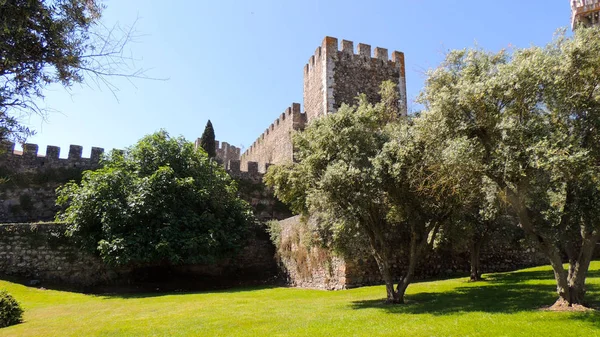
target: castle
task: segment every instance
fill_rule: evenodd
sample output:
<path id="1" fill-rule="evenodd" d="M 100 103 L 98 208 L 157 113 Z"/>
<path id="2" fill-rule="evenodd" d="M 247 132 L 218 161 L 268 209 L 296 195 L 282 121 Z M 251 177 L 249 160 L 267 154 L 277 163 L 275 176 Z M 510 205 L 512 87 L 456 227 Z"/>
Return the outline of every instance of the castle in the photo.
<path id="1" fill-rule="evenodd" d="M 291 136 L 294 131 L 301 130 L 311 121 L 327 114 L 333 113 L 343 104 L 353 104 L 358 94 L 364 94 L 371 103 L 379 102 L 379 86 L 384 81 L 389 80 L 395 83 L 398 89 L 400 110 L 402 114 L 407 114 L 407 101 L 404 54 L 397 51 L 391 52 L 391 58 L 387 49 L 378 47 L 372 52 L 370 45 L 359 43 L 355 51 L 353 41 L 342 40 L 340 47 L 338 39 L 326 36 L 304 67 L 304 84 L 303 88 L 304 112 L 298 103 L 291 104 L 256 140 L 244 153 L 240 154 L 240 149 L 225 142 L 217 145 L 217 156 L 224 164 L 227 169 L 234 169 L 240 167 L 243 172 L 257 167 L 259 172 L 265 172 L 268 165 L 292 163 L 294 151 Z M 195 144 L 198 146 L 199 138 Z"/>
<path id="2" fill-rule="evenodd" d="M 382 282 L 374 259 L 367 256 L 340 256 L 321 247 L 307 247 L 299 239 L 308 235 L 306 223 L 298 217 L 291 217 L 289 212 L 261 182 L 268 166 L 294 162 L 293 133 L 304 129 L 308 123 L 327 114 L 334 113 L 344 104 L 353 104 L 358 94 L 365 94 L 369 102 L 379 102 L 379 85 L 388 79 L 397 85 L 400 113 L 407 115 L 407 100 L 404 53 L 378 47 L 371 51 L 371 46 L 360 43 L 355 47 L 353 42 L 326 36 L 304 67 L 303 105 L 294 102 L 270 124 L 245 152 L 226 142 L 216 142 L 216 155 L 231 176 L 239 182 L 240 196 L 251 204 L 258 219 L 263 222 L 273 219 L 280 220 L 282 241 L 289 247 L 289 255 L 274 259 L 275 249 L 263 228 L 258 227 L 238 256 L 211 266 L 182 267 L 187 273 L 193 268 L 195 277 L 214 279 L 219 284 L 229 281 L 238 282 L 243 278 L 261 283 L 271 280 L 278 274 L 282 264 L 287 272 L 287 283 L 296 286 L 325 289 L 340 289 Z M 59 158 L 60 148 L 52 146 L 47 147 L 46 156 L 38 156 L 38 145 L 25 143 L 23 152 L 14 150 L 14 144 L 8 144 L 8 151 L 0 151 L 0 177 L 7 173 L 12 174 L 12 180 L 0 187 L 0 270 L 7 274 L 24 276 L 75 284 L 94 284 L 121 279 L 120 272 L 106 267 L 95 257 L 83 254 L 66 240 L 56 241 L 64 232 L 64 224 L 30 224 L 37 221 L 51 221 L 56 212 L 55 199 L 55 188 L 70 180 L 80 178 L 82 170 L 98 168 L 102 148 L 92 148 L 91 158 L 82 158 L 82 147 L 71 144 L 67 160 Z M 493 247 L 487 247 L 480 257 L 484 271 L 503 271 L 545 263 L 545 259 L 525 247 L 515 246 L 511 243 L 495 242 Z M 443 252 L 438 254 L 430 254 L 416 272 L 417 277 L 431 277 L 466 271 L 469 265 L 468 258 Z M 577 0 L 571 2 L 573 27 L 600 25 L 600 0 Z M 394 262 L 394 270 L 399 271 L 406 267 L 404 261 L 398 257 Z"/>
<path id="3" fill-rule="evenodd" d="M 585 27 L 596 26 L 600 26 L 600 0 L 572 0 L 571 5 L 572 14 L 571 17 L 571 21 L 572 29 L 575 29 L 580 24 Z"/>

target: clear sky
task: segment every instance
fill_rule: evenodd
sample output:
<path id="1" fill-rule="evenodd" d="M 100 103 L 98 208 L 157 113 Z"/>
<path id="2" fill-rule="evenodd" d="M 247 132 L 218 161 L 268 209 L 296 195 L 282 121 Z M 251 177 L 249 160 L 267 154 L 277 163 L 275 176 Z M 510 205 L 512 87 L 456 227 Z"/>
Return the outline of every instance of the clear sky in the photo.
<path id="1" fill-rule="evenodd" d="M 548 44 L 557 29 L 570 24 L 570 0 L 512 0 L 490 1 L 460 0 L 397 0 L 393 1 L 311 0 L 300 1 L 274 0 L 159 1 L 151 0 L 107 0 L 103 18 L 104 24 L 110 26 L 117 22 L 123 25 L 131 24 L 139 17 L 136 27 L 141 36 L 130 47 L 132 55 L 140 59 L 136 66 L 149 69 L 148 75 L 168 81 L 135 80 L 132 84 L 116 77 L 111 82 L 119 87 L 116 100 L 110 90 L 78 85 L 67 91 L 57 85 L 48 89 L 43 105 L 55 110 L 44 123 L 35 117 L 25 121 L 39 132 L 28 141 L 40 145 L 40 153 L 44 154 L 46 145 L 62 146 L 61 157 L 66 157 L 69 144 L 84 145 L 84 156 L 89 156 L 91 145 L 108 149 L 129 147 L 143 136 L 163 128 L 173 135 L 181 135 L 192 141 L 201 135 L 209 118 L 213 123 L 217 139 L 234 145 L 247 147 L 293 102 L 302 103 L 303 67 L 326 35 L 358 42 L 405 52 L 406 59 L 409 109 L 422 87 L 425 71 L 439 64 L 447 50 L 478 46 L 495 51 L 512 46 L 523 47 Z"/>

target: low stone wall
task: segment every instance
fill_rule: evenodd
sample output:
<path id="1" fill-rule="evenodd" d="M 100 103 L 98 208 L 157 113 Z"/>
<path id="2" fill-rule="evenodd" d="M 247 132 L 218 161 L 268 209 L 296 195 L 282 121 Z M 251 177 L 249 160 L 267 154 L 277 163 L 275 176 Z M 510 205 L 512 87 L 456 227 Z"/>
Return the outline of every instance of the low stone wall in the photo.
<path id="1" fill-rule="evenodd" d="M 287 283 L 291 286 L 306 288 L 329 290 L 338 290 L 346 288 L 346 278 L 347 274 L 346 265 L 344 259 L 321 247 L 310 246 L 306 241 L 308 233 L 300 225 L 300 217 L 296 216 L 278 222 L 281 224 L 280 244 L 281 246 L 278 253 L 277 258 L 283 271 L 287 277 Z"/>
<path id="2" fill-rule="evenodd" d="M 275 249 L 263 227 L 256 226 L 249 233 L 246 244 L 236 256 L 222 260 L 211 265 L 159 266 L 134 269 L 128 268 L 115 269 L 107 267 L 97 256 L 80 250 L 72 240 L 64 235 L 67 225 L 52 223 L 42 223 L 38 224 L 0 224 L 0 274 L 15 276 L 49 283 L 91 289 L 108 285 L 132 285 L 150 282 L 172 285 L 173 289 L 187 288 L 192 289 L 271 283 L 277 281 L 279 270 L 274 258 Z"/>
<path id="3" fill-rule="evenodd" d="M 105 267 L 101 260 L 76 248 L 64 234 L 66 226 L 62 224 L 46 223 L 42 224 L 0 224 L 0 269 L 4 274 L 24 277 L 32 279 L 49 281 L 57 283 L 81 286 L 86 286 L 111 282 L 119 276 L 116 272 Z"/>
<path id="4" fill-rule="evenodd" d="M 301 218 L 297 216 L 280 221 L 281 231 L 279 242 L 278 259 L 283 269 L 287 275 L 288 283 L 293 286 L 309 288 L 334 290 L 381 284 L 382 280 L 375 260 L 370 256 L 365 254 L 354 256 L 341 256 L 325 248 L 310 246 L 306 241 L 306 237 L 311 235 L 303 224 Z M 547 260 L 533 249 L 506 244 L 496 243 L 483 247 L 480 256 L 481 269 L 484 273 L 509 271 L 546 264 Z M 454 253 L 450 249 L 434 251 L 422 258 L 415 271 L 415 280 L 427 279 L 457 275 L 468 275 L 470 268 L 470 257 L 468 253 Z M 407 267 L 407 257 L 399 253 L 392 264 L 393 274 L 399 277 L 403 274 Z"/>

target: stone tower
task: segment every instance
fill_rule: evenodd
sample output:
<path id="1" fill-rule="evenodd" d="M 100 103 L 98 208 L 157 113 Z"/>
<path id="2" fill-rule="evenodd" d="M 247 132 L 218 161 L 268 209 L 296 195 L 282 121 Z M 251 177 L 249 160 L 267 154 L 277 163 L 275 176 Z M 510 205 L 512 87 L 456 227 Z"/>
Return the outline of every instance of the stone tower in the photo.
<path id="1" fill-rule="evenodd" d="M 386 80 L 391 80 L 398 85 L 401 113 L 407 114 L 407 104 L 404 53 L 393 51 L 390 61 L 387 49 L 378 47 L 374 49 L 374 56 L 371 55 L 371 45 L 359 44 L 355 54 L 353 42 L 342 40 L 341 51 L 338 47 L 338 39 L 331 37 L 325 37 L 321 46 L 317 48 L 314 54 L 304 68 L 304 107 L 308 121 L 328 113 L 333 113 L 344 103 L 351 104 L 355 103 L 355 98 L 362 93 L 366 94 L 369 101 L 374 103 L 380 100 L 378 93 L 380 84 Z"/>
<path id="2" fill-rule="evenodd" d="M 582 25 L 585 27 L 596 26 L 600 26 L 600 0 L 571 0 L 572 17 L 571 21 L 572 25 L 572 29 L 576 29 L 578 25 Z"/>

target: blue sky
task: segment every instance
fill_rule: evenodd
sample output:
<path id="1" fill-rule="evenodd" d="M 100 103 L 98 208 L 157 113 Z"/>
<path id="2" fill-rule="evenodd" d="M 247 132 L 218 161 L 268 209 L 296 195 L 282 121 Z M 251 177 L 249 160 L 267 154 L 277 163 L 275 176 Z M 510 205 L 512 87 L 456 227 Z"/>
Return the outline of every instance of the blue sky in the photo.
<path id="1" fill-rule="evenodd" d="M 104 24 L 110 26 L 118 22 L 122 25 L 132 24 L 138 18 L 136 28 L 141 36 L 128 49 L 138 60 L 137 67 L 149 69 L 149 76 L 169 79 L 165 81 L 112 79 L 112 83 L 119 88 L 115 98 L 109 90 L 86 85 L 77 85 L 68 91 L 59 86 L 51 86 L 42 105 L 54 110 L 45 122 L 34 116 L 24 121 L 39 132 L 28 141 L 40 145 L 40 153 L 45 153 L 46 145 L 62 146 L 61 157 L 66 157 L 69 144 L 84 145 L 84 156 L 89 156 L 91 145 L 108 149 L 129 147 L 144 135 L 163 128 L 173 135 L 182 135 L 191 141 L 200 136 L 208 119 L 214 124 L 217 139 L 234 145 L 247 147 L 293 102 L 302 103 L 303 67 L 326 35 L 353 41 L 405 52 L 406 59 L 409 108 L 422 87 L 425 71 L 438 65 L 447 51 L 477 45 L 489 50 L 547 44 L 558 27 L 567 27 L 570 22 L 570 0 L 504 0 L 500 1 L 444 0 L 349 1 L 329 0 L 288 1 L 282 0 L 239 0 L 195 1 L 114 0 L 106 2 L 107 7 L 103 17 Z"/>

